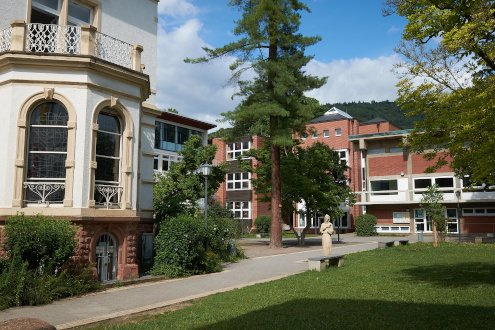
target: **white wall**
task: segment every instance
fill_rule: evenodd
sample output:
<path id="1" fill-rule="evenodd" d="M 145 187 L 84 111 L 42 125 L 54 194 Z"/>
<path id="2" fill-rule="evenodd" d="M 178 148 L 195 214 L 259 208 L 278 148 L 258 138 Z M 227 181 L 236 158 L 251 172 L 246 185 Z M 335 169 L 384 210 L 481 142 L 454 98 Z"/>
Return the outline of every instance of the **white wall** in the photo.
<path id="1" fill-rule="evenodd" d="M 150 76 L 150 81 L 151 89 L 156 90 L 157 50 L 157 22 L 154 21 L 157 16 L 157 4 L 149 0 L 101 0 L 102 5 L 101 32 L 108 35 L 131 44 L 139 44 L 143 46 L 144 50 L 142 54 L 142 62 L 146 67 L 144 72 Z M 147 102 L 154 104 L 155 99 L 153 94 Z"/>
<path id="2" fill-rule="evenodd" d="M 0 30 L 10 26 L 10 22 L 13 20 L 22 20 L 26 21 L 27 17 L 27 0 L 0 0 Z"/>

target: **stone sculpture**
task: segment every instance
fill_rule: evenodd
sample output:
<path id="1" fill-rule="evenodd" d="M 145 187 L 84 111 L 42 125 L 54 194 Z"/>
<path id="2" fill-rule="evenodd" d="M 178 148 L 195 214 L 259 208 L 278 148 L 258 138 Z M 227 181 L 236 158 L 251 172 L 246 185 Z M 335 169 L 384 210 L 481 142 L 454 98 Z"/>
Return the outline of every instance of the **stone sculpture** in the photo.
<path id="1" fill-rule="evenodd" d="M 332 251 L 332 240 L 331 235 L 334 234 L 334 230 L 333 225 L 330 221 L 330 217 L 327 213 L 324 218 L 324 222 L 320 227 L 320 232 L 323 236 L 322 237 L 323 255 L 331 255 Z"/>

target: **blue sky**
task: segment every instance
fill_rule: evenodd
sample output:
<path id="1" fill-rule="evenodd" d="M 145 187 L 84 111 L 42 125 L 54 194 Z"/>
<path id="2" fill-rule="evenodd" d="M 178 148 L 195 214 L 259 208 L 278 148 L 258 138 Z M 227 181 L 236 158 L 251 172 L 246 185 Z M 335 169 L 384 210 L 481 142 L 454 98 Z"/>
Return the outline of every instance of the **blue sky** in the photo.
<path id="1" fill-rule="evenodd" d="M 397 16 L 383 17 L 381 13 L 383 0 L 305 0 L 312 13 L 303 14 L 300 32 L 305 35 L 318 35 L 323 38 L 320 43 L 307 49 L 306 53 L 315 56 L 305 69 L 310 74 L 329 77 L 329 82 L 319 90 L 308 93 L 322 103 L 338 102 L 395 100 L 397 77 L 390 71 L 399 58 L 392 49 L 399 43 L 405 21 Z M 220 117 L 221 112 L 233 110 L 240 100 L 230 98 L 235 91 L 234 86 L 225 86 L 230 74 L 228 66 L 232 59 L 227 59 L 206 65 L 192 65 L 181 62 L 186 57 L 198 57 L 202 55 L 201 46 L 219 47 L 237 39 L 231 32 L 235 25 L 233 21 L 239 17 L 239 12 L 226 5 L 227 0 L 160 0 L 159 7 L 157 104 L 161 109 L 171 107 L 177 109 L 181 114 L 213 123 Z M 215 123 L 221 127 L 225 127 L 227 123 Z"/>

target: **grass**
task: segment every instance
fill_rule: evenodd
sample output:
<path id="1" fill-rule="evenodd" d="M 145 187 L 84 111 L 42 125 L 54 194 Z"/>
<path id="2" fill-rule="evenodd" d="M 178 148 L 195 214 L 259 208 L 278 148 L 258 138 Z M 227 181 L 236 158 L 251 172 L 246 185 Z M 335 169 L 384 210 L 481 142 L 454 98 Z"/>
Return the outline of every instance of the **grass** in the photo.
<path id="1" fill-rule="evenodd" d="M 324 329 L 330 328 L 359 329 L 387 329 L 391 328 L 412 329 L 492 329 L 495 322 L 495 245 L 483 244 L 463 244 L 445 243 L 437 249 L 427 242 L 409 245 L 346 255 L 343 267 L 337 268 L 333 267 L 321 272 L 309 271 L 279 280 L 211 296 L 194 302 L 192 306 L 158 315 L 142 317 L 131 323 L 112 326 L 116 329 Z"/>

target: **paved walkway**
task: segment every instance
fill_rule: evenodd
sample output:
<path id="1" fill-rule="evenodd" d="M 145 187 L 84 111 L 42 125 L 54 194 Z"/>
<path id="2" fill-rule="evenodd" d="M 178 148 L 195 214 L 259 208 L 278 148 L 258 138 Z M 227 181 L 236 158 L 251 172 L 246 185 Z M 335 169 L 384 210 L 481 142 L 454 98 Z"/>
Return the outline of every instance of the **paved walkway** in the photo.
<path id="1" fill-rule="evenodd" d="M 268 249 L 268 239 L 251 239 L 240 240 L 240 244 L 244 247 L 248 259 L 226 265 L 223 272 L 180 279 L 166 280 L 110 289 L 103 292 L 89 294 L 81 297 L 65 299 L 46 306 L 13 308 L 0 312 L 0 322 L 13 318 L 25 317 L 38 318 L 54 325 L 59 329 L 65 329 L 164 307 L 204 297 L 215 293 L 228 291 L 233 289 L 282 278 L 309 269 L 306 260 L 310 257 L 315 257 L 321 255 L 321 237 L 307 239 L 307 247 L 298 247 L 296 239 L 284 239 L 284 248 L 275 250 Z M 345 254 L 377 248 L 378 241 L 391 240 L 391 237 L 357 237 L 353 234 L 342 234 L 340 243 L 334 235 L 333 254 Z M 405 238 L 412 242 L 416 242 L 417 234 Z"/>

